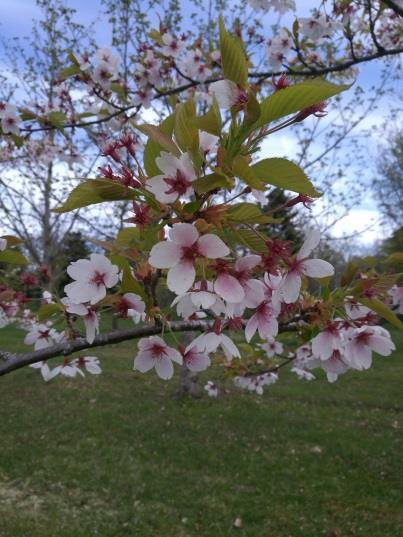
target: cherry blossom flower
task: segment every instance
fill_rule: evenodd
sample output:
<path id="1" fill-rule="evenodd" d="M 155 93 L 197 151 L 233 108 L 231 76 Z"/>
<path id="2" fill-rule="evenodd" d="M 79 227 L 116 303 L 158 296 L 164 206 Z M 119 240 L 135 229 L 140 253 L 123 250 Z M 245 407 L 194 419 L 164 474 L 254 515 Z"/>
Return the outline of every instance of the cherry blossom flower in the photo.
<path id="1" fill-rule="evenodd" d="M 184 293 L 176 297 L 170 306 L 176 306 L 177 314 L 186 319 L 190 318 L 196 312 L 203 308 L 205 310 L 210 309 L 217 316 L 225 313 L 226 309 L 224 303 L 218 295 L 213 290 L 213 285 L 210 281 L 205 281 L 196 282 L 190 291 Z"/>
<path id="2" fill-rule="evenodd" d="M 96 66 L 92 75 L 92 78 L 94 82 L 99 84 L 104 90 L 109 90 L 111 86 L 111 79 L 113 78 L 113 74 L 110 71 L 107 65 L 102 63 Z"/>
<path id="3" fill-rule="evenodd" d="M 335 350 L 341 350 L 344 346 L 343 331 L 338 328 L 334 323 L 329 323 L 326 329 L 320 333 L 311 340 L 312 354 L 322 360 L 328 360 L 332 355 Z"/>
<path id="4" fill-rule="evenodd" d="M 169 289 L 179 295 L 187 291 L 193 284 L 195 277 L 195 273 L 194 262 L 197 257 L 205 257 L 211 259 L 215 259 L 229 255 L 229 249 L 219 237 L 213 234 L 205 234 L 199 238 L 199 233 L 194 225 L 186 223 L 179 223 L 174 225 L 169 231 L 169 241 L 162 241 L 153 246 L 150 253 L 149 264 L 155 268 L 169 268 L 167 279 L 167 285 Z"/>
<path id="5" fill-rule="evenodd" d="M 234 377 L 234 384 L 239 388 L 254 392 L 258 395 L 264 395 L 263 387 L 268 385 L 272 385 L 278 381 L 278 375 L 273 372 L 269 372 L 253 377 L 246 377 L 238 376 Z"/>
<path id="6" fill-rule="evenodd" d="M 106 289 L 112 287 L 118 283 L 119 277 L 119 268 L 111 263 L 103 254 L 90 254 L 90 259 L 81 259 L 70 264 L 67 268 L 67 272 L 72 279 L 77 280 L 65 286 L 64 290 L 69 299 L 74 303 L 78 304 L 89 301 L 92 305 L 103 299 L 106 295 Z"/>
<path id="7" fill-rule="evenodd" d="M 148 180 L 145 187 L 154 194 L 158 201 L 166 204 L 175 202 L 181 196 L 190 197 L 194 192 L 192 187 L 192 183 L 196 178 L 196 174 L 192 162 L 188 153 L 184 153 L 178 158 L 173 155 L 163 151 L 160 156 L 155 160 L 158 167 L 163 173 Z"/>
<path id="8" fill-rule="evenodd" d="M 243 302 L 243 306 L 253 308 L 257 306 L 264 298 L 264 285 L 259 280 L 250 278 L 250 271 L 260 263 L 261 259 L 260 255 L 248 255 L 238 259 L 235 263 L 234 268 L 231 274 L 228 273 L 225 264 L 222 271 L 218 275 L 214 284 L 214 289 L 217 294 L 229 303 L 235 303 Z"/>
<path id="9" fill-rule="evenodd" d="M 162 40 L 164 44 L 162 48 L 162 53 L 166 56 L 175 58 L 178 57 L 185 46 L 185 42 L 183 40 L 175 38 L 170 33 L 166 33 L 162 36 Z"/>
<path id="10" fill-rule="evenodd" d="M 183 362 L 190 371 L 195 372 L 200 372 L 206 370 L 210 365 L 210 359 L 208 355 L 200 351 L 193 347 L 192 347 L 183 353 Z"/>
<path id="11" fill-rule="evenodd" d="M 50 371 L 48 378 L 50 380 L 54 378 L 59 374 L 66 377 L 71 378 L 75 378 L 78 374 L 85 378 L 85 375 L 82 370 L 77 364 L 77 360 L 71 361 L 65 359 L 62 365 L 57 366 Z"/>
<path id="12" fill-rule="evenodd" d="M 200 351 L 209 353 L 212 352 L 216 352 L 219 347 L 221 347 L 227 359 L 230 360 L 234 357 L 240 358 L 241 357 L 238 349 L 233 342 L 229 337 L 222 333 L 217 333 L 214 331 L 212 332 L 208 332 L 201 334 L 186 348 L 186 352 L 192 348 L 195 348 Z"/>
<path id="13" fill-rule="evenodd" d="M 367 307 L 362 305 L 353 300 L 348 299 L 345 303 L 345 309 L 346 313 L 352 320 L 363 319 L 372 311 Z"/>
<path id="14" fill-rule="evenodd" d="M 81 370 L 85 369 L 89 373 L 93 375 L 97 375 L 103 372 L 100 366 L 100 362 L 98 358 L 93 356 L 80 356 L 72 361 L 71 364 L 74 367 L 80 368 Z"/>
<path id="15" fill-rule="evenodd" d="M 6 249 L 7 245 L 7 240 L 4 238 L 0 238 L 0 251 L 4 251 Z"/>
<path id="16" fill-rule="evenodd" d="M 6 103 L 0 107 L 0 121 L 1 127 L 4 133 L 8 133 L 18 135 L 20 131 L 18 124 L 19 118 L 18 108 L 14 105 Z"/>
<path id="17" fill-rule="evenodd" d="M 138 294 L 132 293 L 125 293 L 117 303 L 115 306 L 117 308 L 119 315 L 125 318 L 130 317 L 133 321 L 136 324 L 145 319 L 145 303 Z"/>
<path id="18" fill-rule="evenodd" d="M 343 357 L 342 352 L 336 349 L 328 359 L 324 360 L 316 358 L 312 359 L 306 361 L 305 367 L 310 368 L 308 369 L 320 368 L 324 370 L 326 374 L 328 381 L 332 383 L 336 381 L 339 375 L 344 374 L 349 368 L 349 367 Z"/>
<path id="19" fill-rule="evenodd" d="M 349 341 L 346 343 L 344 358 L 345 362 L 351 367 L 358 370 L 364 370 L 370 368 L 372 361 L 372 351 L 384 356 L 388 356 L 396 349 L 388 331 L 378 326 L 363 326 L 349 331 L 348 337 Z"/>
<path id="20" fill-rule="evenodd" d="M 85 326 L 86 332 L 86 339 L 88 343 L 92 344 L 96 336 L 99 332 L 99 319 L 95 311 L 91 308 L 81 303 L 77 304 L 73 302 L 67 297 L 64 297 L 61 301 L 65 307 L 67 312 L 71 314 L 79 315 L 83 320 Z"/>
<path id="21" fill-rule="evenodd" d="M 37 350 L 52 346 L 62 341 L 64 337 L 63 334 L 57 332 L 56 330 L 45 324 L 34 324 L 24 339 L 24 343 L 28 345 L 34 345 L 34 349 Z"/>
<path id="22" fill-rule="evenodd" d="M 299 28 L 301 33 L 306 37 L 312 41 L 316 41 L 325 36 L 329 34 L 330 27 L 327 19 L 325 15 L 319 15 L 316 17 L 311 17 L 307 18 L 301 17 L 299 19 Z"/>
<path id="23" fill-rule="evenodd" d="M 218 395 L 218 388 L 215 383 L 211 381 L 207 381 L 206 386 L 205 384 L 204 388 L 207 392 L 208 396 L 211 397 L 216 398 Z"/>
<path id="24" fill-rule="evenodd" d="M 275 337 L 278 333 L 278 323 L 277 318 L 280 312 L 280 310 L 271 302 L 265 300 L 256 308 L 256 312 L 248 321 L 245 328 L 245 338 L 248 343 L 251 340 L 257 330 L 261 339 L 266 339 L 269 337 Z"/>
<path id="25" fill-rule="evenodd" d="M 181 354 L 175 349 L 170 347 L 158 336 L 150 336 L 150 337 L 140 339 L 138 343 L 138 353 L 134 361 L 134 369 L 144 373 L 155 367 L 156 372 L 159 377 L 165 380 L 172 378 L 174 372 L 173 361 L 181 365 L 182 365 L 183 361 Z"/>
<path id="26" fill-rule="evenodd" d="M 260 345 L 260 346 L 266 353 L 269 358 L 273 357 L 273 356 L 282 354 L 284 349 L 282 343 L 277 341 L 273 338 L 272 337 L 268 337 L 266 343 Z"/>
<path id="27" fill-rule="evenodd" d="M 136 106 L 142 105 L 141 106 L 147 109 L 151 106 L 151 104 L 153 97 L 153 92 L 151 88 L 145 88 L 143 89 L 138 89 L 133 96 L 133 104 Z"/>
<path id="28" fill-rule="evenodd" d="M 334 269 L 332 265 L 326 261 L 319 259 L 307 259 L 314 248 L 318 245 L 320 238 L 320 233 L 316 230 L 311 230 L 308 234 L 300 250 L 297 254 L 295 259 L 290 263 L 290 267 L 288 272 L 284 278 L 281 288 L 281 293 L 286 304 L 295 302 L 298 298 L 301 286 L 301 274 L 313 278 L 320 278 L 332 276 L 334 273 Z"/>
<path id="29" fill-rule="evenodd" d="M 293 366 L 291 369 L 291 373 L 292 372 L 301 380 L 306 380 L 308 381 L 315 380 L 316 377 L 311 373 L 302 368 L 301 368 L 297 366 Z"/>
<path id="30" fill-rule="evenodd" d="M 90 69 L 91 65 L 89 61 L 89 57 L 88 53 L 84 52 L 84 53 L 77 55 L 76 58 L 80 68 L 82 71 L 86 71 Z"/>
<path id="31" fill-rule="evenodd" d="M 211 95 L 214 95 L 220 108 L 229 109 L 233 107 L 233 106 L 240 110 L 244 108 L 248 100 L 248 96 L 245 90 L 243 89 L 235 83 L 229 80 L 221 80 L 210 84 L 209 91 Z"/>
<path id="32" fill-rule="evenodd" d="M 97 49 L 96 53 L 96 57 L 99 65 L 104 66 L 108 71 L 112 73 L 116 73 L 120 62 L 120 58 L 116 55 L 112 49 L 108 47 Z"/>

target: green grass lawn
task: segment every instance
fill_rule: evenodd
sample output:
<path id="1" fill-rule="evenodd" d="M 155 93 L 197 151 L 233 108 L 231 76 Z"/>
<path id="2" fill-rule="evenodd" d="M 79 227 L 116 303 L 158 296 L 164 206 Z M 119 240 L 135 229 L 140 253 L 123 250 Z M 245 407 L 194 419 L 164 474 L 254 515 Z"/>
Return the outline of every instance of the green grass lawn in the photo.
<path id="1" fill-rule="evenodd" d="M 229 381 L 219 399 L 173 399 L 178 377 L 168 383 L 158 380 L 153 373 L 142 375 L 131 371 L 136 343 L 127 342 L 94 352 L 102 361 L 104 372 L 100 377 L 70 380 L 58 378 L 47 384 L 42 381 L 38 372 L 28 368 L 0 378 L 0 537 L 110 537 L 139 536 L 143 537 L 231 536 L 286 537 L 352 536 L 383 537 L 403 536 L 403 364 L 401 352 L 389 358 L 377 358 L 373 369 L 364 373 L 348 373 L 335 384 L 328 384 L 322 377 L 311 383 L 299 381 L 285 370 L 279 384 L 267 388 L 264 397 L 238 391 Z M 0 346 L 22 350 L 24 345 L 15 343 L 21 337 L 17 330 L 9 328 L 0 331 Z M 403 336 L 394 334 L 395 342 L 403 348 Z M 241 528 L 233 527 L 237 517 L 241 519 Z"/>

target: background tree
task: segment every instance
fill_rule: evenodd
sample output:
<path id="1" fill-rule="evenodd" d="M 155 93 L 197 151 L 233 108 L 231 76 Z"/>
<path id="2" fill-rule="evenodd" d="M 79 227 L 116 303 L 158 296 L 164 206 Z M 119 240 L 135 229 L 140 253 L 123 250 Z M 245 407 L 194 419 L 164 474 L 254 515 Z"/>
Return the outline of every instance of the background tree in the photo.
<path id="1" fill-rule="evenodd" d="M 374 198 L 385 219 L 393 226 L 400 226 L 403 222 L 403 130 L 390 133 L 387 145 L 383 146 L 378 159 L 377 175 L 373 181 L 374 194 Z M 400 234 L 401 236 L 401 230 L 396 232 L 395 239 Z"/>

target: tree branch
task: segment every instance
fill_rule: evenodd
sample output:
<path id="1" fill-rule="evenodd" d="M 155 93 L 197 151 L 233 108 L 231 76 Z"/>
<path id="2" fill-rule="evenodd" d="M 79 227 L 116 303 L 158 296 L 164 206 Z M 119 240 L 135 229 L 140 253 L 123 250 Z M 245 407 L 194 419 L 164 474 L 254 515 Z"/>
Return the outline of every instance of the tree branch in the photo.
<path id="1" fill-rule="evenodd" d="M 394 56 L 403 53 L 403 47 L 387 50 L 384 49 L 365 56 L 359 57 L 322 68 L 314 67 L 307 69 L 297 70 L 290 67 L 286 68 L 288 76 L 294 77 L 305 77 L 320 76 L 336 72 L 342 72 L 356 65 L 389 56 Z M 140 110 L 142 105 L 129 105 L 118 110 L 109 115 L 96 119 L 84 122 L 74 122 L 65 124 L 61 128 L 65 129 L 76 128 L 84 128 L 108 122 L 109 120 L 136 108 L 135 116 Z M 152 98 L 154 99 L 161 99 L 171 95 L 178 94 L 201 85 L 208 85 L 223 79 L 219 77 L 215 77 L 204 81 L 193 81 L 178 87 L 159 93 Z M 258 78 L 260 83 L 274 76 L 278 76 L 284 73 L 284 68 L 280 71 L 256 72 L 249 73 L 249 77 L 253 79 Z M 52 125 L 42 127 L 22 128 L 21 131 L 28 134 L 43 131 L 52 131 L 58 128 Z"/>
<path id="2" fill-rule="evenodd" d="M 15 354 L 8 352 L 0 351 L 0 376 L 1 376 L 28 365 L 41 361 L 60 356 L 66 356 L 79 351 L 121 342 L 133 339 L 155 335 L 161 333 L 164 328 L 160 325 L 152 325 L 148 326 L 140 326 L 125 330 L 114 331 L 107 333 L 98 335 L 92 344 L 89 344 L 86 339 L 82 338 L 63 342 L 56 345 L 39 350 L 20 354 Z M 213 326 L 213 321 L 206 321 L 177 321 L 169 323 L 168 330 L 173 332 L 202 331 L 209 329 Z"/>

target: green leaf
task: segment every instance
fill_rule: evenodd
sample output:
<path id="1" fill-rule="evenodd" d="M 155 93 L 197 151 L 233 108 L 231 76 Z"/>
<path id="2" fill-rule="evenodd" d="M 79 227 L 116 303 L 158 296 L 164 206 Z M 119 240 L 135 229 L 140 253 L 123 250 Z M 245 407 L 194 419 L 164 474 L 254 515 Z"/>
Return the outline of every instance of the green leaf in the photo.
<path id="1" fill-rule="evenodd" d="M 281 188 L 309 196 L 314 197 L 318 197 L 322 194 L 318 193 L 308 178 L 300 167 L 284 158 L 269 158 L 261 161 L 252 166 L 254 174 L 262 181 Z"/>
<path id="2" fill-rule="evenodd" d="M 260 116 L 261 110 L 259 103 L 257 100 L 254 92 L 250 90 L 248 93 L 248 99 L 245 111 L 245 124 L 250 125 L 256 122 Z"/>
<path id="3" fill-rule="evenodd" d="M 251 229 L 240 228 L 235 230 L 231 229 L 225 229 L 223 235 L 224 241 L 228 244 L 233 244 L 245 247 L 253 251 L 263 253 L 267 252 L 267 248 L 265 242 L 266 241 L 262 239 L 263 235 L 260 231 L 259 235 Z"/>
<path id="4" fill-rule="evenodd" d="M 202 203 L 202 200 L 196 200 L 186 204 L 183 208 L 183 211 L 187 213 L 192 214 L 196 212 L 200 207 Z"/>
<path id="5" fill-rule="evenodd" d="M 271 122 L 283 117 L 297 112 L 303 109 L 323 101 L 348 89 L 352 85 L 336 85 L 322 79 L 315 79 L 305 81 L 275 92 L 266 98 L 260 103 L 261 113 L 260 117 L 254 126 L 256 128 L 261 127 Z"/>
<path id="6" fill-rule="evenodd" d="M 49 123 L 54 126 L 58 128 L 62 128 L 66 120 L 66 115 L 64 112 L 58 111 L 54 111 L 47 114 L 46 118 Z"/>
<path id="7" fill-rule="evenodd" d="M 162 46 L 164 45 L 164 42 L 163 42 L 161 33 L 157 30 L 153 28 L 149 31 L 148 36 Z"/>
<path id="8" fill-rule="evenodd" d="M 149 138 L 145 146 L 143 159 L 144 163 L 145 170 L 148 176 L 152 177 L 160 174 L 161 172 L 155 162 L 156 159 L 164 149 L 160 144 L 153 140 L 154 139 Z M 160 125 L 160 130 L 164 133 L 171 138 L 173 132 L 174 122 L 174 115 L 171 115 L 164 120 Z"/>
<path id="9" fill-rule="evenodd" d="M 232 189 L 234 185 L 233 181 L 228 177 L 224 175 L 217 173 L 214 173 L 198 179 L 192 182 L 192 186 L 198 194 L 202 194 L 213 190 L 222 188 L 227 189 Z"/>
<path id="10" fill-rule="evenodd" d="M 53 314 L 58 313 L 61 311 L 61 306 L 58 304 L 42 304 L 38 310 L 37 315 L 39 321 L 41 322 L 46 320 L 50 318 Z"/>
<path id="11" fill-rule="evenodd" d="M 119 230 L 115 242 L 118 246 L 129 247 L 137 247 L 139 242 L 139 228 L 132 226 L 134 227 L 129 227 Z"/>
<path id="12" fill-rule="evenodd" d="M 13 246 L 24 243 L 24 240 L 21 239 L 17 237 L 9 235 L 2 235 L 4 236 L 0 236 L 0 238 L 5 239 L 6 239 L 7 243 L 7 246 Z"/>
<path id="13" fill-rule="evenodd" d="M 28 264 L 28 260 L 17 250 L 11 249 L 6 249 L 0 252 L 0 263 L 6 263 L 18 265 L 24 265 Z"/>
<path id="14" fill-rule="evenodd" d="M 222 123 L 218 105 L 214 97 L 213 98 L 213 103 L 211 107 L 206 114 L 200 117 L 195 117 L 191 119 L 191 123 L 196 127 L 201 130 L 217 136 L 221 135 L 221 127 Z"/>
<path id="15" fill-rule="evenodd" d="M 79 65 L 72 65 L 68 67 L 61 70 L 59 74 L 59 79 L 62 81 L 72 76 L 79 74 L 81 71 Z"/>
<path id="16" fill-rule="evenodd" d="M 232 169 L 233 173 L 245 182 L 249 186 L 254 189 L 261 190 L 266 189 L 255 172 L 253 167 L 249 166 L 249 165 L 246 159 L 240 155 L 235 157 L 232 165 Z"/>
<path id="17" fill-rule="evenodd" d="M 220 44 L 221 62 L 224 75 L 224 78 L 232 81 L 246 89 L 248 79 L 248 67 L 246 58 L 241 41 L 236 37 L 230 35 L 225 29 L 221 16 L 219 22 Z"/>
<path id="18" fill-rule="evenodd" d="M 108 180 L 94 179 L 88 179 L 73 189 L 64 204 L 54 209 L 53 212 L 60 213 L 68 212 L 79 208 L 104 202 L 109 201 L 126 200 L 135 199 L 138 193 L 132 189 L 128 189 L 120 184 Z"/>
<path id="19" fill-rule="evenodd" d="M 109 258 L 111 262 L 119 267 L 122 271 L 121 291 L 122 293 L 131 292 L 138 294 L 147 304 L 148 299 L 147 295 L 143 286 L 133 277 L 132 270 L 128 260 L 124 256 L 120 255 L 110 255 Z"/>
<path id="20" fill-rule="evenodd" d="M 358 297 L 357 299 L 360 303 L 374 311 L 380 316 L 389 322 L 393 325 L 400 329 L 403 329 L 403 324 L 393 311 L 382 302 L 378 299 L 375 298 L 369 299 Z"/>
<path id="21" fill-rule="evenodd" d="M 145 134 L 151 139 L 155 142 L 163 149 L 173 154 L 178 157 L 180 156 L 180 152 L 177 146 L 167 134 L 159 127 L 154 125 L 148 124 L 141 125 L 136 125 L 136 128 Z"/>
<path id="22" fill-rule="evenodd" d="M 227 217 L 229 221 L 240 223 L 249 223 L 253 224 L 260 223 L 260 224 L 267 223 L 278 223 L 281 219 L 271 217 L 263 214 L 261 210 L 256 204 L 246 202 L 242 203 L 231 205 L 227 212 Z"/>
<path id="23" fill-rule="evenodd" d="M 188 149 L 197 150 L 199 146 L 199 140 L 198 129 L 192 124 L 192 120 L 195 116 L 195 105 L 193 100 L 190 100 L 185 103 L 181 103 L 176 106 L 174 117 L 174 128 L 175 138 L 179 146 L 183 151 L 187 151 Z"/>

